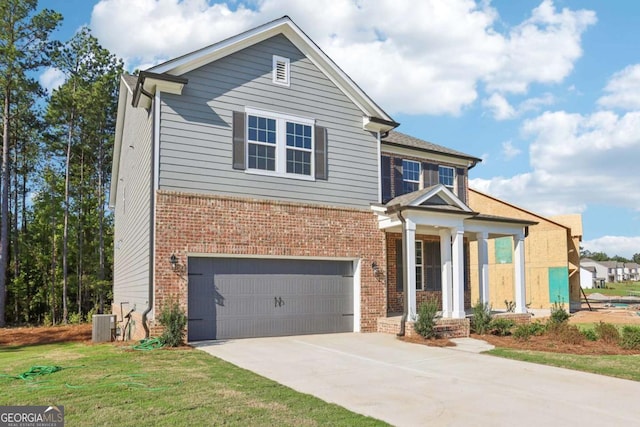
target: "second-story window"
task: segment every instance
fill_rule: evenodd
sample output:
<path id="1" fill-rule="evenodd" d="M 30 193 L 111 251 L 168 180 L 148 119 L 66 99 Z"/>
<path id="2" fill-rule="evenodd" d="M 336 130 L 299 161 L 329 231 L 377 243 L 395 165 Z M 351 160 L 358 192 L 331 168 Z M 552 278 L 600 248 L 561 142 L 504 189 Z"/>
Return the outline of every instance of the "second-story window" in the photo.
<path id="1" fill-rule="evenodd" d="M 290 175 L 302 177 L 313 177 L 313 133 L 314 124 L 313 120 L 280 114 L 247 109 L 246 133 L 247 137 L 247 170 L 262 171 L 279 175 Z"/>
<path id="2" fill-rule="evenodd" d="M 420 184 L 421 167 L 419 162 L 408 160 L 402 160 L 403 167 L 402 171 L 403 179 L 403 193 L 408 193 L 419 190 Z"/>
<path id="3" fill-rule="evenodd" d="M 455 173 L 453 167 L 443 166 L 439 166 L 438 173 L 439 183 L 447 187 L 452 190 L 453 190 L 455 179 Z"/>

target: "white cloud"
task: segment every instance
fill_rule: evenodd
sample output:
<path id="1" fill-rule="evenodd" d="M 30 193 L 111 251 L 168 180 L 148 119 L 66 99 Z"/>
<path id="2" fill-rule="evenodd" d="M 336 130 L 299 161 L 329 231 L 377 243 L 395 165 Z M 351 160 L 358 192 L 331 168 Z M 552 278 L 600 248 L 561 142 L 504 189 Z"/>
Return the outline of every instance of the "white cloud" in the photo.
<path id="1" fill-rule="evenodd" d="M 39 81 L 42 87 L 50 94 L 56 89 L 60 86 L 66 81 L 66 77 L 62 71 L 54 67 L 48 67 L 39 77 Z"/>
<path id="2" fill-rule="evenodd" d="M 588 203 L 625 207 L 640 211 L 640 177 L 637 173 L 637 160 L 640 156 L 640 112 L 631 112 L 621 115 L 605 111 L 587 115 L 573 114 L 560 111 L 545 113 L 524 123 L 522 132 L 533 139 L 529 150 L 531 171 L 511 177 L 496 177 L 488 180 L 484 179 L 470 180 L 470 186 L 508 200 L 539 213 L 549 215 L 584 211 Z"/>
<path id="3" fill-rule="evenodd" d="M 495 27 L 499 14 L 486 1 L 458 0 L 383 0 L 362 2 L 349 0 L 334 0 L 329 3 L 292 0 L 242 1 L 211 5 L 205 0 L 101 0 L 93 9 L 91 28 L 104 46 L 124 58 L 130 69 L 144 63 L 154 63 L 194 50 L 287 14 L 348 74 L 389 113 L 426 114 L 458 114 L 477 100 L 479 83 L 485 82 L 490 90 L 522 93 L 533 82 L 547 83 L 561 81 L 572 69 L 574 61 L 581 55 L 580 40 L 585 29 L 595 21 L 595 13 L 587 11 L 556 10 L 551 0 L 544 0 L 526 21 L 502 35 Z"/>
<path id="4" fill-rule="evenodd" d="M 582 55 L 581 42 L 581 35 L 588 27 L 596 23 L 596 16 L 594 12 L 585 10 L 573 11 L 566 8 L 557 13 L 552 0 L 544 0 L 540 5 L 532 11 L 531 17 L 519 25 L 510 30 L 506 47 L 501 56 L 503 66 L 485 78 L 489 89 L 503 92 L 520 93 L 525 93 L 531 83 L 557 83 L 561 81 L 572 71 L 574 62 Z"/>
<path id="5" fill-rule="evenodd" d="M 512 142 L 511 141 L 507 141 L 502 143 L 502 154 L 504 158 L 508 160 L 512 159 L 521 153 L 521 150 L 514 146 Z"/>
<path id="6" fill-rule="evenodd" d="M 640 236 L 629 237 L 623 236 L 604 236 L 591 240 L 583 241 L 581 244 L 584 248 L 592 252 L 603 252 L 610 256 L 614 256 L 616 255 L 631 259 L 633 255 L 640 252 Z"/>
<path id="7" fill-rule="evenodd" d="M 598 100 L 598 104 L 604 107 L 613 108 L 618 108 L 628 110 L 640 110 L 640 64 L 636 64 L 628 66 L 624 69 L 614 74 L 607 84 L 604 90 L 607 94 L 603 96 Z"/>
<path id="8" fill-rule="evenodd" d="M 513 119 L 517 116 L 517 112 L 509 103 L 503 95 L 497 93 L 493 93 L 488 99 L 482 101 L 482 105 L 492 113 L 494 119 L 499 120 Z"/>
<path id="9" fill-rule="evenodd" d="M 551 93 L 546 93 L 539 97 L 528 98 L 515 107 L 500 93 L 493 93 L 490 97 L 482 101 L 482 106 L 489 110 L 495 120 L 499 121 L 518 118 L 526 112 L 539 111 L 542 106 L 547 106 L 552 104 L 556 101 L 554 97 Z"/>

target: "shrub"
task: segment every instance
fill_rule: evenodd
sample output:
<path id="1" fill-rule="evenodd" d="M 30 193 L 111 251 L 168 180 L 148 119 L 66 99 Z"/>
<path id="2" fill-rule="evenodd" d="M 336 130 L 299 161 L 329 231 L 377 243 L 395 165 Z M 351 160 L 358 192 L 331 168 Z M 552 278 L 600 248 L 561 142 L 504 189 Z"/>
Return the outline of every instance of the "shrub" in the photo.
<path id="1" fill-rule="evenodd" d="M 434 299 L 428 299 L 425 303 L 420 304 L 417 315 L 417 318 L 414 324 L 415 331 L 420 335 L 426 338 L 431 338 L 435 337 L 435 328 L 436 322 L 435 318 L 438 310 L 438 302 Z"/>
<path id="2" fill-rule="evenodd" d="M 636 326 L 624 326 L 622 332 L 622 337 L 620 341 L 620 346 L 625 349 L 629 349 L 636 350 L 640 349 L 640 327 Z"/>
<path id="3" fill-rule="evenodd" d="M 581 330 L 581 332 L 585 338 L 586 339 L 589 341 L 597 341 L 598 337 L 598 336 L 595 330 L 593 329 L 583 329 L 585 330 Z"/>
<path id="4" fill-rule="evenodd" d="M 617 344 L 620 340 L 620 334 L 617 328 L 612 324 L 606 323 L 601 321 L 595 325 L 594 329 L 599 339 L 606 343 L 611 344 Z"/>
<path id="5" fill-rule="evenodd" d="M 184 340 L 185 330 L 187 322 L 187 318 L 184 311 L 180 306 L 178 302 L 171 300 L 163 307 L 160 313 L 159 320 L 160 324 L 165 328 L 161 338 L 164 344 L 170 347 L 176 347 L 182 344 Z"/>
<path id="6" fill-rule="evenodd" d="M 486 303 L 479 301 L 473 306 L 473 316 L 471 319 L 471 324 L 470 324 L 472 332 L 482 335 L 486 334 L 489 331 L 492 319 L 491 311 L 491 307 Z"/>
<path id="7" fill-rule="evenodd" d="M 499 317 L 492 320 L 491 325 L 492 333 L 499 336 L 506 336 L 511 334 L 511 330 L 515 324 L 513 320 Z"/>
<path id="8" fill-rule="evenodd" d="M 532 322 L 518 325 L 513 333 L 514 338 L 521 341 L 528 341 L 531 336 L 536 336 L 544 334 L 546 330 L 545 325 L 539 322 Z"/>
<path id="9" fill-rule="evenodd" d="M 554 324 L 561 324 L 567 322 L 571 315 L 565 310 L 563 305 L 555 301 L 551 308 L 551 312 L 549 321 Z"/>
<path id="10" fill-rule="evenodd" d="M 585 337 L 576 325 L 562 324 L 563 326 L 559 328 L 557 335 L 561 342 L 568 344 L 579 345 L 584 343 Z"/>
<path id="11" fill-rule="evenodd" d="M 73 312 L 69 314 L 69 319 L 68 319 L 70 324 L 74 324 L 75 325 L 83 323 L 83 317 L 81 313 Z"/>

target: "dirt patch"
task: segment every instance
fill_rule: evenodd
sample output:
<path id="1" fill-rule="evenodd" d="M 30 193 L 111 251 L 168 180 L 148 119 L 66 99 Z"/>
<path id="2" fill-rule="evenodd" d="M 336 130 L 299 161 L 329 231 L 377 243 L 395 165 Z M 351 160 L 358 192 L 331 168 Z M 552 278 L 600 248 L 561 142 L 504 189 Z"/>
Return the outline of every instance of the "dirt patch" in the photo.
<path id="1" fill-rule="evenodd" d="M 88 324 L 72 325 L 45 327 L 27 327 L 5 328 L 0 328 L 0 345 L 5 346 L 16 346 L 44 344 L 63 342 L 90 342 L 92 338 L 92 326 Z"/>
<path id="2" fill-rule="evenodd" d="M 633 305 L 626 308 L 618 307 L 612 307 L 607 304 L 595 303 L 597 304 L 591 303 L 593 311 L 589 311 L 588 307 L 585 304 L 579 312 L 573 313 L 569 321 L 571 324 L 582 323 L 597 323 L 601 321 L 608 323 L 619 324 L 640 324 L 640 311 L 635 309 Z"/>

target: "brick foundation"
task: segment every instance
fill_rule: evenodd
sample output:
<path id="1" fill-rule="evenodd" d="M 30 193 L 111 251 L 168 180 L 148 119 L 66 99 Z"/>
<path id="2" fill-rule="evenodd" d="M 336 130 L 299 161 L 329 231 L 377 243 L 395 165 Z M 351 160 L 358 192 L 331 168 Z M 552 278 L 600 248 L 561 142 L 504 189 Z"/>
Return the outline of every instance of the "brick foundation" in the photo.
<path id="1" fill-rule="evenodd" d="M 443 319 L 441 318 L 436 320 L 436 324 L 439 337 L 450 338 L 468 337 L 470 333 L 470 322 L 468 318 L 460 319 Z M 377 319 L 377 331 L 381 333 L 397 334 L 400 332 L 401 320 L 401 316 L 391 316 Z M 405 335 L 410 337 L 418 335 L 414 328 L 414 322 L 407 321 L 405 328 Z"/>
<path id="2" fill-rule="evenodd" d="M 168 299 L 177 298 L 186 311 L 187 307 L 187 270 L 188 254 L 207 255 L 206 254 L 285 257 L 349 258 L 362 260 L 361 277 L 361 328 L 363 332 L 376 331 L 376 320 L 386 314 L 386 289 L 382 279 L 374 277 L 374 272 L 370 267 L 373 262 L 384 268 L 385 264 L 385 235 L 378 229 L 376 217 L 368 210 L 294 204 L 281 202 L 158 191 L 156 200 L 155 311 L 159 311 Z M 178 272 L 172 270 L 169 260 L 173 253 L 178 257 Z"/>
<path id="3" fill-rule="evenodd" d="M 516 325 L 522 324 L 526 324 L 531 322 L 532 314 L 528 313 L 522 313 L 524 314 L 516 313 L 497 313 L 493 314 L 494 318 L 500 318 L 512 320 Z"/>

